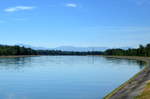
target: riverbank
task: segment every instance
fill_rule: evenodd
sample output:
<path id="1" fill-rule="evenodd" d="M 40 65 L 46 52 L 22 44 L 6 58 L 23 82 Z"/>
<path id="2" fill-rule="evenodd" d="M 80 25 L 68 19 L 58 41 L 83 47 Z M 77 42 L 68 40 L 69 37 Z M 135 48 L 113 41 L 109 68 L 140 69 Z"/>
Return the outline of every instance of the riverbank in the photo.
<path id="1" fill-rule="evenodd" d="M 106 99 L 135 99 L 142 94 L 147 84 L 148 81 L 149 83 L 150 77 L 150 57 L 145 57 L 129 56 L 106 56 L 104 57 L 111 58 L 116 58 L 129 59 L 142 61 L 146 62 L 146 67 L 140 72 L 136 74 L 136 75 L 126 82 L 119 87 L 117 88 L 109 94 L 103 98 Z M 140 99 L 139 97 L 138 99 Z"/>

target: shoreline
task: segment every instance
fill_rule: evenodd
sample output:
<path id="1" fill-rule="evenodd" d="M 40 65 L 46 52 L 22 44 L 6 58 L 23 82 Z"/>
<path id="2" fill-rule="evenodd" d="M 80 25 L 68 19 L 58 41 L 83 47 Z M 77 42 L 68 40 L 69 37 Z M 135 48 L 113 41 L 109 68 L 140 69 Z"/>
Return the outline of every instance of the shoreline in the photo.
<path id="1" fill-rule="evenodd" d="M 131 78 L 127 81 L 111 92 L 102 99 L 135 99 L 135 97 L 139 96 L 143 91 L 147 83 L 150 79 L 150 57 L 146 57 L 132 56 L 105 56 L 103 57 L 112 58 L 127 59 L 137 60 L 141 61 L 146 62 L 146 65 L 144 69 L 136 74 Z"/>

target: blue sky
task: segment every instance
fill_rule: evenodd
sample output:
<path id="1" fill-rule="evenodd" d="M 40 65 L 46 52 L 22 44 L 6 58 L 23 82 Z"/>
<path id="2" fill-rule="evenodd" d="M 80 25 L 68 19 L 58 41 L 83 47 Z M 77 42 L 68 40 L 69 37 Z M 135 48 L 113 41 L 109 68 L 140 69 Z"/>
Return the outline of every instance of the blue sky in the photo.
<path id="1" fill-rule="evenodd" d="M 139 44 L 143 44 L 150 43 L 150 0 L 0 0 L 0 43 L 3 44 L 20 44 L 20 43 L 32 45 L 34 46 L 53 47 L 68 45 L 75 46 L 96 46 L 117 47 L 130 46 L 135 47 L 139 45 Z"/>

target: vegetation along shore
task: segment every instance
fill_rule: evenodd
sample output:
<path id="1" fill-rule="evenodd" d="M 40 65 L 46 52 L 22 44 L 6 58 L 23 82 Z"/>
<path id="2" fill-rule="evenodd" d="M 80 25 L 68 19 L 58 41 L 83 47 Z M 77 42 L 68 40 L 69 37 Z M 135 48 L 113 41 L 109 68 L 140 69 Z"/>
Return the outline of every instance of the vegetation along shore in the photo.
<path id="1" fill-rule="evenodd" d="M 106 55 L 121 56 L 139 56 L 150 57 L 150 44 L 145 45 L 147 46 L 140 45 L 139 48 L 134 48 L 125 50 L 118 48 L 113 49 L 109 49 L 105 51 L 88 51 L 84 52 L 76 51 L 77 52 L 73 51 L 69 51 L 53 50 L 35 50 L 31 48 L 27 48 L 22 46 L 16 46 L 18 45 L 13 46 L 5 45 L 0 45 L 0 56 L 9 56 L 24 55 Z"/>
<path id="2" fill-rule="evenodd" d="M 104 55 L 106 55 L 106 57 L 113 58 L 121 58 L 132 59 L 146 62 L 147 65 L 144 70 L 143 70 L 137 74 L 132 78 L 113 91 L 111 93 L 104 97 L 104 99 L 150 99 L 150 88 L 149 84 L 150 76 L 150 44 L 145 45 L 147 46 L 140 45 L 139 48 L 125 50 L 121 49 L 109 49 L 104 52 Z"/>

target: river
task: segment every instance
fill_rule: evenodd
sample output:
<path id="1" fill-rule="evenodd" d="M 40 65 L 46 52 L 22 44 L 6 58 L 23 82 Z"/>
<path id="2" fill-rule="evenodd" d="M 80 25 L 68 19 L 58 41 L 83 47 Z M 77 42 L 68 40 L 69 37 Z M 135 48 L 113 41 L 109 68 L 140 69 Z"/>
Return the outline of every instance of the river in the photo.
<path id="1" fill-rule="evenodd" d="M 123 83 L 129 79 L 137 73 L 144 68 L 144 63 L 140 61 L 133 60 L 123 59 L 108 58 L 100 56 L 35 56 L 37 57 L 4 58 L 0 58 L 0 99 L 100 99 Z"/>

